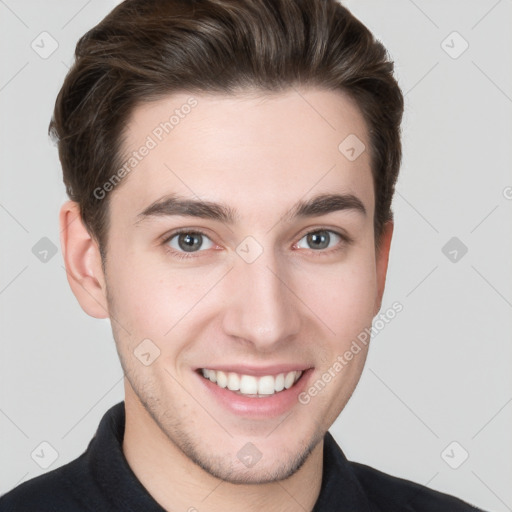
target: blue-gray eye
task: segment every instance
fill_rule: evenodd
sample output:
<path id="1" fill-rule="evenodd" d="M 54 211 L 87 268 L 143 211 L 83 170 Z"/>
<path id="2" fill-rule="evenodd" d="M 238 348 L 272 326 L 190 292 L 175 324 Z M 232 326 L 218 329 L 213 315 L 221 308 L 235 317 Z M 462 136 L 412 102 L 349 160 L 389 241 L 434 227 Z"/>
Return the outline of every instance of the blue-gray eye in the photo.
<path id="1" fill-rule="evenodd" d="M 298 242 L 297 247 L 302 248 L 320 250 L 325 249 L 331 247 L 340 241 L 341 241 L 341 236 L 332 231 L 328 230 L 319 230 L 311 232 L 306 235 Z M 306 246 L 300 245 L 303 240 L 308 245 Z M 335 242 L 332 245 L 331 242 Z"/>
<path id="2" fill-rule="evenodd" d="M 207 249 L 212 248 L 214 244 L 207 236 L 201 233 L 191 231 L 189 232 L 182 232 L 175 235 L 167 242 L 169 246 L 178 251 L 191 252 L 196 252 Z M 205 241 L 207 241 L 205 248 Z"/>

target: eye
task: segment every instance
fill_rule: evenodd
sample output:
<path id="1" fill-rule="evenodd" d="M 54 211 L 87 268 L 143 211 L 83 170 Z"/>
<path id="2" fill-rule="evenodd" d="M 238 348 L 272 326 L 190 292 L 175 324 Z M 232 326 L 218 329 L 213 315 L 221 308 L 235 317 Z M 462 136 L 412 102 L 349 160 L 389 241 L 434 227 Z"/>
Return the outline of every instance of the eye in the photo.
<path id="1" fill-rule="evenodd" d="M 297 243 L 297 247 L 300 248 L 319 250 L 327 249 L 338 243 L 342 240 L 342 236 L 334 231 L 328 230 L 316 230 L 318 231 L 313 231 L 307 234 Z"/>
<path id="2" fill-rule="evenodd" d="M 167 239 L 165 243 L 174 250 L 179 252 L 181 251 L 189 253 L 207 249 L 211 249 L 215 244 L 203 233 L 195 231 L 184 231 L 182 232 L 176 233 Z"/>

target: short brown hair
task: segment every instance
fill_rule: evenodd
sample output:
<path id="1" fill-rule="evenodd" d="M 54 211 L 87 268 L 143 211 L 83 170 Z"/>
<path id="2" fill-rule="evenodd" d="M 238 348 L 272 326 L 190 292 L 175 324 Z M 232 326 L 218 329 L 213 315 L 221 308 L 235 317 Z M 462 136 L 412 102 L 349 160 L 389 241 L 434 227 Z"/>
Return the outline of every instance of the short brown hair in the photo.
<path id="1" fill-rule="evenodd" d="M 358 105 L 368 127 L 371 160 L 376 199 L 374 225 L 377 243 L 385 222 L 392 219 L 391 203 L 401 161 L 400 125 L 404 106 L 403 95 L 393 75 L 393 64 L 384 47 L 359 20 L 335 0 L 125 0 L 78 41 L 73 64 L 57 97 L 48 133 L 57 141 L 65 186 L 70 198 L 78 203 L 84 224 L 97 241 L 104 257 L 108 227 L 108 196 L 99 200 L 93 191 L 106 182 L 122 164 L 123 131 L 134 108 L 139 104 L 159 99 L 174 92 L 186 91 L 232 93 L 246 88 L 277 92 L 295 86 L 311 85 L 347 93 Z"/>

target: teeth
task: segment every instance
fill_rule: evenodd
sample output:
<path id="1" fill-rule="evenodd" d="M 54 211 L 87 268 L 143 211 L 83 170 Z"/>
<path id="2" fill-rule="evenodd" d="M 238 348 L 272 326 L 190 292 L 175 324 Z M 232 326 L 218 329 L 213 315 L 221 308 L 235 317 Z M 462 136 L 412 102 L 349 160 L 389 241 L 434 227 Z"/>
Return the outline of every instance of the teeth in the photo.
<path id="1" fill-rule="evenodd" d="M 240 392 L 243 394 L 258 394 L 258 382 L 256 377 L 247 375 L 242 375 L 240 381 Z"/>
<path id="2" fill-rule="evenodd" d="M 202 369 L 202 375 L 222 388 L 226 388 L 240 394 L 252 396 L 268 396 L 280 391 L 291 388 L 304 372 L 300 371 L 293 371 L 276 375 L 269 375 L 258 377 L 247 375 L 242 375 L 231 372 L 227 373 L 222 371 L 217 371 L 209 369 Z"/>
<path id="3" fill-rule="evenodd" d="M 293 385 L 295 381 L 295 377 L 294 372 L 289 372 L 291 373 L 286 374 L 284 382 L 284 386 L 287 390 L 288 389 Z M 210 373 L 210 380 L 212 380 L 212 376 Z"/>
<path id="4" fill-rule="evenodd" d="M 228 377 L 225 372 L 219 371 L 215 373 L 217 373 L 217 385 L 223 388 L 227 387 L 228 379 Z"/>
<path id="5" fill-rule="evenodd" d="M 283 390 L 284 388 L 285 381 L 285 377 L 282 373 L 278 375 L 275 380 L 275 391 L 278 392 Z"/>
<path id="6" fill-rule="evenodd" d="M 229 373 L 227 377 L 227 385 L 228 389 L 234 391 L 238 391 L 240 388 L 240 378 L 237 374 L 233 373 Z M 209 370 L 212 371 L 214 370 Z"/>
<path id="7" fill-rule="evenodd" d="M 257 393 L 263 395 L 270 395 L 274 394 L 275 390 L 275 378 L 271 376 L 265 376 L 260 378 L 257 387 Z"/>

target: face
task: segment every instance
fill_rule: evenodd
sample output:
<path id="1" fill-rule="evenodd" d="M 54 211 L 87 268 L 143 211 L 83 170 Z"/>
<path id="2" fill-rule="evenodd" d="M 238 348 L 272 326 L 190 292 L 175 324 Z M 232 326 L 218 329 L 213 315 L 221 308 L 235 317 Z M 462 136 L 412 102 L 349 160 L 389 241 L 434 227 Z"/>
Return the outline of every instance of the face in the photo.
<path id="1" fill-rule="evenodd" d="M 369 148 L 366 126 L 356 104 L 340 93 L 311 88 L 298 93 L 294 90 L 266 96 L 247 93 L 231 96 L 181 93 L 134 109 L 124 142 L 127 158 L 137 150 L 137 162 L 110 196 L 110 222 L 105 273 L 109 309 L 115 340 L 127 381 L 126 401 L 147 411 L 168 439 L 208 473 L 228 481 L 258 483 L 288 477 L 299 468 L 347 403 L 359 379 L 366 356 L 366 346 L 340 369 L 336 364 L 361 332 L 369 327 L 380 306 L 387 249 L 376 255 L 373 222 L 375 198 L 368 151 L 364 151 L 355 161 L 337 148 L 351 133 Z"/>

